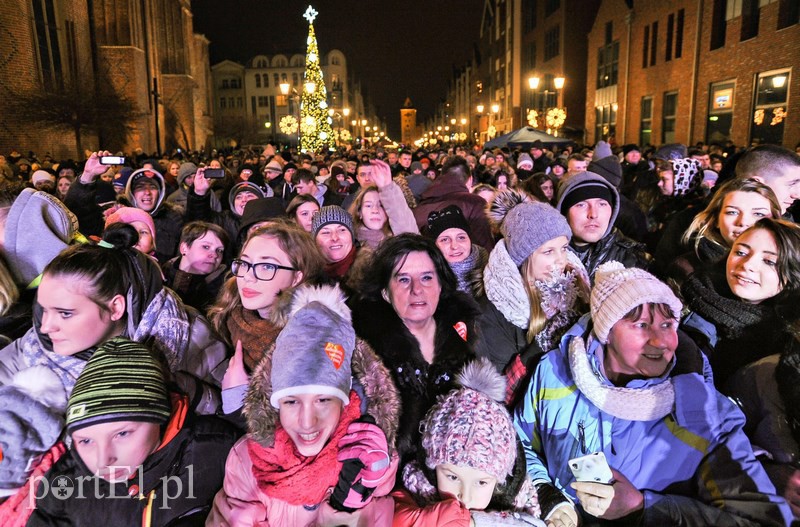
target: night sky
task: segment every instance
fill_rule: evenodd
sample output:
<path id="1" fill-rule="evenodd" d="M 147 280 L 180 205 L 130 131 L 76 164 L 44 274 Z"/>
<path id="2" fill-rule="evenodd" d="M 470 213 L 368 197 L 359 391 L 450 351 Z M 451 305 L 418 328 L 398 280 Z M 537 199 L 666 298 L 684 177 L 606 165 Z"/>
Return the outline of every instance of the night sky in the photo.
<path id="1" fill-rule="evenodd" d="M 478 41 L 483 0 L 442 1 L 438 0 L 312 0 L 311 4 L 319 13 L 314 23 L 320 51 L 323 55 L 333 48 L 341 49 L 348 61 L 348 70 L 360 77 L 367 99 L 373 102 L 380 116 L 387 120 L 390 135 L 399 141 L 399 110 L 408 95 L 418 110 L 418 122 L 422 122 L 434 112 L 437 103 L 444 98 L 455 67 L 461 67 L 472 58 L 474 43 Z M 244 63 L 255 55 L 282 52 L 305 54 L 305 41 L 308 29 L 307 21 L 302 16 L 309 3 L 295 0 L 193 0 L 194 30 L 210 39 L 211 65 L 226 59 Z"/>

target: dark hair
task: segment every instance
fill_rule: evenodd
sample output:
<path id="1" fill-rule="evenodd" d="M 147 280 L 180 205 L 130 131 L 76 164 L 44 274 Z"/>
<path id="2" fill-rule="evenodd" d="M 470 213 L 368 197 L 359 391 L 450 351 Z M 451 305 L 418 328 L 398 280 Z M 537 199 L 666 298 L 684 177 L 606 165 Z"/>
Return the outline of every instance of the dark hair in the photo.
<path id="1" fill-rule="evenodd" d="M 297 184 L 302 181 L 305 182 L 312 182 L 316 183 L 315 176 L 310 170 L 302 168 L 298 168 L 292 176 L 292 183 L 296 185 Z"/>
<path id="2" fill-rule="evenodd" d="M 361 287 L 361 293 L 364 298 L 375 300 L 381 300 L 383 290 L 388 286 L 396 268 L 404 263 L 408 255 L 413 252 L 422 252 L 428 255 L 433 262 L 441 287 L 440 301 L 437 312 L 445 302 L 454 295 L 457 290 L 457 280 L 450 266 L 433 240 L 418 234 L 406 233 L 388 238 L 380 244 L 367 267 Z"/>
<path id="3" fill-rule="evenodd" d="M 638 320 L 646 307 L 650 316 L 653 317 L 656 311 L 664 317 L 671 319 L 675 319 L 675 317 L 670 306 L 665 303 L 644 303 L 646 304 L 641 304 L 635 307 L 621 318 L 629 322 L 634 322 Z"/>
<path id="4" fill-rule="evenodd" d="M 793 223 L 785 220 L 772 218 L 762 218 L 740 235 L 739 239 L 748 232 L 757 229 L 764 229 L 772 234 L 777 246 L 777 272 L 781 289 L 780 296 L 795 294 L 800 290 L 800 227 Z"/>
<path id="5" fill-rule="evenodd" d="M 410 150 L 406 149 L 402 149 L 397 153 L 399 157 L 403 155 L 412 155 Z"/>
<path id="6" fill-rule="evenodd" d="M 214 233 L 222 243 L 224 248 L 228 247 L 230 239 L 224 229 L 217 225 L 212 223 L 201 221 L 194 221 L 185 225 L 182 230 L 181 233 L 180 243 L 184 243 L 190 246 L 198 239 L 202 237 L 209 232 Z"/>
<path id="7" fill-rule="evenodd" d="M 747 150 L 739 159 L 735 167 L 735 177 L 744 179 L 758 177 L 762 178 L 768 185 L 778 178 L 782 176 L 787 168 L 800 167 L 800 155 L 780 146 L 774 145 L 760 145 Z"/>
<path id="8" fill-rule="evenodd" d="M 128 276 L 129 262 L 137 250 L 130 248 L 138 242 L 138 234 L 134 228 L 127 224 L 114 224 L 115 229 L 107 228 L 103 238 L 106 243 L 113 244 L 113 248 L 84 244 L 70 246 L 54 258 L 45 268 L 42 274 L 55 277 L 65 277 L 72 283 L 79 281 L 85 281 L 84 290 L 88 298 L 105 312 L 109 301 L 116 295 L 126 295 L 128 286 L 124 277 Z"/>
<path id="9" fill-rule="evenodd" d="M 540 202 L 548 203 L 552 205 L 556 198 L 557 185 L 553 177 L 540 171 L 524 181 L 521 185 L 522 190 L 531 195 Z M 547 181 L 551 181 L 553 185 L 553 199 L 549 200 L 541 189 L 541 185 Z"/>
<path id="10" fill-rule="evenodd" d="M 309 194 L 302 194 L 296 196 L 291 200 L 286 209 L 287 217 L 290 219 L 294 220 L 297 209 L 301 206 L 306 203 L 312 203 L 316 204 L 318 208 L 321 208 L 319 203 L 317 199 L 313 196 Z"/>
<path id="11" fill-rule="evenodd" d="M 471 170 L 465 158 L 458 156 L 453 156 L 442 166 L 441 173 L 442 176 L 451 174 L 456 175 L 465 183 L 471 176 Z"/>

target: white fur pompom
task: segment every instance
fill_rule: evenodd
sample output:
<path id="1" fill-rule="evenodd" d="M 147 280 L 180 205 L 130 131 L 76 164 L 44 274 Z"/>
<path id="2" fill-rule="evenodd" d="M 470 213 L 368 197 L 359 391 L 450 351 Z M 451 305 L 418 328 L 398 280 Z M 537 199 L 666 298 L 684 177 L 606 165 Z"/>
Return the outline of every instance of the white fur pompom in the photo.
<path id="1" fill-rule="evenodd" d="M 12 380 L 11 385 L 17 388 L 22 392 L 43 405 L 51 409 L 60 413 L 66 413 L 67 401 L 67 396 L 63 384 L 57 375 L 51 370 L 45 366 L 35 366 L 21 370 L 15 374 Z"/>
<path id="2" fill-rule="evenodd" d="M 483 393 L 495 401 L 502 403 L 505 399 L 506 381 L 504 377 L 500 374 L 488 359 L 484 358 L 480 358 L 467 364 L 457 378 L 459 383 L 462 387 L 467 388 Z"/>
<path id="3" fill-rule="evenodd" d="M 295 292 L 292 300 L 290 316 L 294 315 L 298 311 L 309 304 L 315 302 L 319 302 L 333 311 L 343 318 L 348 323 L 352 323 L 352 317 L 351 312 L 346 303 L 346 296 L 337 283 L 337 285 L 333 286 L 324 285 L 320 286 L 300 286 Z"/>

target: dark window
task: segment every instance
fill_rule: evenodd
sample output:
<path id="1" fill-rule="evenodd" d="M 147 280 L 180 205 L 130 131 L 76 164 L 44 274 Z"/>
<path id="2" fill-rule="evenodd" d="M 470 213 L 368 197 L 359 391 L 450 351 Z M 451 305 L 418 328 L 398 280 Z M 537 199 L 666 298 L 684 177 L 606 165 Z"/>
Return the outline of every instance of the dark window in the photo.
<path id="1" fill-rule="evenodd" d="M 673 143 L 675 140 L 678 92 L 666 92 L 663 97 L 662 120 L 662 144 Z"/>
<path id="2" fill-rule="evenodd" d="M 238 108 L 242 108 L 243 106 L 243 98 L 241 97 L 237 97 L 237 106 Z"/>
<path id="3" fill-rule="evenodd" d="M 280 78 L 278 73 L 274 73 L 273 76 L 274 85 L 277 86 L 279 86 L 280 82 Z"/>
<path id="4" fill-rule="evenodd" d="M 528 32 L 532 30 L 536 27 L 537 23 L 537 0 L 527 0 L 523 5 L 523 21 L 524 19 L 523 30 L 524 32 Z"/>
<path id="5" fill-rule="evenodd" d="M 224 89 L 228 89 L 230 86 L 230 81 L 227 79 L 223 79 L 221 88 Z"/>
<path id="6" fill-rule="evenodd" d="M 545 15 L 546 17 L 552 14 L 559 9 L 560 5 L 560 0 L 546 0 L 545 7 Z"/>
<path id="7" fill-rule="evenodd" d="M 268 100 L 266 96 L 258 96 L 258 107 L 266 107 L 268 104 Z"/>
<path id="8" fill-rule="evenodd" d="M 531 42 L 528 47 L 525 59 L 526 68 L 529 72 L 536 68 L 536 42 Z"/>
<path id="9" fill-rule="evenodd" d="M 59 44 L 57 23 L 54 12 L 54 0 L 32 0 L 38 56 L 42 81 L 46 88 L 52 88 L 61 85 L 63 80 L 62 71 L 61 53 Z"/>
<path id="10" fill-rule="evenodd" d="M 741 35 L 740 40 L 744 41 L 757 36 L 759 27 L 760 0 L 742 0 L 741 31 Z"/>
<path id="11" fill-rule="evenodd" d="M 255 74 L 255 86 L 256 88 L 260 88 L 261 86 L 261 75 L 259 74 Z"/>
<path id="12" fill-rule="evenodd" d="M 257 113 L 257 109 L 256 96 L 251 96 L 251 109 L 252 115 L 256 115 Z"/>
<path id="13" fill-rule="evenodd" d="M 779 0 L 778 29 L 781 29 L 796 24 L 800 21 L 800 3 L 796 0 Z"/>
<path id="14" fill-rule="evenodd" d="M 727 0 L 714 0 L 712 19 L 711 37 L 710 50 L 714 50 L 723 47 L 725 43 L 727 23 L 726 16 L 727 4 Z"/>
<path id="15" fill-rule="evenodd" d="M 653 98 L 650 96 L 642 97 L 641 104 L 640 129 L 639 143 L 641 147 L 652 143 L 652 124 Z"/>
<path id="16" fill-rule="evenodd" d="M 648 25 L 644 27 L 643 50 L 643 54 L 642 67 L 647 69 L 648 63 L 649 48 L 650 36 L 650 26 Z"/>
<path id="17" fill-rule="evenodd" d="M 666 35 L 665 57 L 665 61 L 669 61 L 672 59 L 673 45 L 674 17 L 675 19 L 674 14 L 669 14 L 668 19 Z"/>
<path id="18" fill-rule="evenodd" d="M 269 74 L 263 74 L 263 85 L 265 88 L 269 87 Z"/>
<path id="19" fill-rule="evenodd" d="M 605 44 L 609 44 L 612 42 L 613 38 L 613 23 L 614 22 L 610 21 L 606 23 L 605 30 Z"/>
<path id="20" fill-rule="evenodd" d="M 226 99 L 223 97 L 221 97 L 219 103 L 219 105 L 221 109 L 225 109 L 226 107 Z"/>
<path id="21" fill-rule="evenodd" d="M 560 51 L 560 26 L 556 26 L 545 33 L 545 39 L 544 60 L 547 61 L 559 55 Z"/>
<path id="22" fill-rule="evenodd" d="M 675 39 L 675 49 L 674 56 L 676 59 L 682 57 L 682 52 L 683 38 L 685 10 L 681 8 L 678 12 L 676 32 Z"/>
<path id="23" fill-rule="evenodd" d="M 292 73 L 292 85 L 296 87 L 299 85 L 298 74 L 296 73 Z"/>
<path id="24" fill-rule="evenodd" d="M 615 85 L 618 81 L 619 41 L 615 41 L 603 47 L 598 49 L 598 62 L 597 89 Z"/>
<path id="25" fill-rule="evenodd" d="M 650 54 L 650 66 L 654 66 L 656 63 L 657 46 L 658 30 L 658 21 L 652 23 Z"/>

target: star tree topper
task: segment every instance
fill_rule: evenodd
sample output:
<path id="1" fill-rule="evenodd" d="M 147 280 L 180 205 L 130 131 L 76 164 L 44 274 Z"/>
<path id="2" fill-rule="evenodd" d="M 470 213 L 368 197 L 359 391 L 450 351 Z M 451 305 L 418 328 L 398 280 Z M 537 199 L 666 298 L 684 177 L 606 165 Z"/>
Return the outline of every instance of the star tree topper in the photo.
<path id="1" fill-rule="evenodd" d="M 309 5 L 303 16 L 303 17 L 307 19 L 310 24 L 312 24 L 318 13 L 311 5 Z"/>

